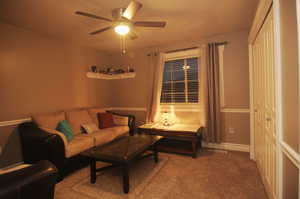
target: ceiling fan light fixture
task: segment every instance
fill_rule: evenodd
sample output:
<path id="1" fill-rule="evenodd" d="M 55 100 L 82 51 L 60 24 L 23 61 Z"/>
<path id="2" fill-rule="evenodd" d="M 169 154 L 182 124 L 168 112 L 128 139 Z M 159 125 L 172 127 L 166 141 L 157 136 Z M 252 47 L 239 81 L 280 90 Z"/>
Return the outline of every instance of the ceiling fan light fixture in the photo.
<path id="1" fill-rule="evenodd" d="M 130 29 L 131 28 L 127 25 L 121 24 L 122 25 L 117 25 L 114 29 L 117 34 L 121 35 L 125 35 L 129 33 Z"/>

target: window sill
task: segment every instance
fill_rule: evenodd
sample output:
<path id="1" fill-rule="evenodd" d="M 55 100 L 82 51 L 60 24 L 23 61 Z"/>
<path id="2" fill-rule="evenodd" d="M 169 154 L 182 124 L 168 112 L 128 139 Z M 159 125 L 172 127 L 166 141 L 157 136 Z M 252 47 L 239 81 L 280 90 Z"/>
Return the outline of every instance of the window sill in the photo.
<path id="1" fill-rule="evenodd" d="M 161 111 L 166 111 L 170 112 L 168 111 L 183 112 L 201 112 L 204 110 L 202 109 L 200 104 L 160 104 L 160 107 Z"/>

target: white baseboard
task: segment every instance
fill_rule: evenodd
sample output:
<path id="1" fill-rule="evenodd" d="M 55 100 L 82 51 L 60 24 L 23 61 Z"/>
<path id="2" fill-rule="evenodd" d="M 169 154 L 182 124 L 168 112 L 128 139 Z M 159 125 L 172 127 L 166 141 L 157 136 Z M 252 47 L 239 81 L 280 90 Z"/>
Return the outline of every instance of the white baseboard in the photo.
<path id="1" fill-rule="evenodd" d="M 251 146 L 242 144 L 228 143 L 222 143 L 218 144 L 214 143 L 205 143 L 204 141 L 203 146 L 204 147 L 216 149 L 228 150 L 237 151 L 246 152 L 250 152 L 250 147 Z"/>

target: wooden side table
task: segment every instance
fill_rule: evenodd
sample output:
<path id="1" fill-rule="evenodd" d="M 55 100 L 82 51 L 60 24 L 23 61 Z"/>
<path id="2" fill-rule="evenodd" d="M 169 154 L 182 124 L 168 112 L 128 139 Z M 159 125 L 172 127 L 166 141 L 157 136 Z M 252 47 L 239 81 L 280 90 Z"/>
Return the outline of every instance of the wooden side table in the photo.
<path id="1" fill-rule="evenodd" d="M 140 133 L 152 135 L 157 135 L 162 136 L 167 139 L 172 140 L 186 141 L 190 143 L 191 145 L 191 150 L 184 150 L 176 147 L 167 147 L 167 148 L 161 145 L 157 146 L 160 151 L 172 152 L 186 154 L 190 155 L 194 158 L 198 157 L 197 156 L 197 150 L 199 146 L 201 149 L 202 134 L 204 130 L 204 127 L 199 126 L 195 125 L 189 125 L 177 124 L 170 126 L 164 127 L 166 126 L 162 126 L 155 124 L 145 124 L 143 125 L 142 125 L 137 128 L 139 134 Z"/>

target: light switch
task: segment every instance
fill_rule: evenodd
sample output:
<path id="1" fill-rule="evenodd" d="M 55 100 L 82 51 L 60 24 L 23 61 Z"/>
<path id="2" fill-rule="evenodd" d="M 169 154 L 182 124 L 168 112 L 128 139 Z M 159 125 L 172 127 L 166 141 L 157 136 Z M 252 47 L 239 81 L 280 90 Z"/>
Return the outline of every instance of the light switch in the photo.
<path id="1" fill-rule="evenodd" d="M 229 129 L 229 134 L 234 134 L 235 133 L 235 129 L 231 127 Z"/>

